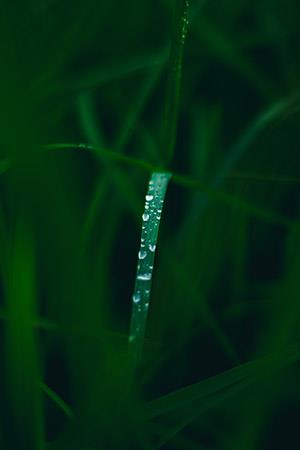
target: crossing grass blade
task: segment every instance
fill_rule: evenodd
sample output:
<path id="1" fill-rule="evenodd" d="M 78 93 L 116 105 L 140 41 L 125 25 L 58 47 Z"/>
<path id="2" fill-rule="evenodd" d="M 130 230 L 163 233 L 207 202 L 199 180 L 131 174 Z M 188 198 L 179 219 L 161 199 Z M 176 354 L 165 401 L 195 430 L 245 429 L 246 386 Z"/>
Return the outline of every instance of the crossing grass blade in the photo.
<path id="1" fill-rule="evenodd" d="M 201 210 L 207 205 L 208 200 L 212 200 L 233 206 L 245 212 L 250 216 L 258 217 L 268 222 L 281 224 L 287 227 L 294 226 L 294 221 L 283 215 L 263 206 L 261 206 L 232 194 L 224 191 L 219 188 L 219 182 L 212 186 L 208 186 L 201 181 L 192 177 L 170 172 L 172 175 L 172 181 L 180 186 L 187 188 L 201 191 L 203 195 L 203 202 L 201 202 Z M 100 153 L 102 157 L 119 162 L 124 163 L 130 166 L 137 167 L 147 172 L 152 172 L 162 170 L 161 168 L 149 163 L 146 161 L 120 154 L 119 153 L 102 149 L 98 149 L 86 144 L 76 144 L 67 143 L 63 144 L 50 144 L 43 147 L 47 150 L 70 149 L 84 149 L 90 151 L 94 154 Z M 139 209 L 135 206 L 138 202 L 136 195 L 134 193 L 135 202 L 131 205 L 136 214 Z"/>
<path id="2" fill-rule="evenodd" d="M 201 403 L 204 398 L 214 395 L 241 382 L 254 382 L 265 376 L 269 376 L 270 372 L 277 370 L 289 364 L 296 362 L 300 356 L 299 349 L 290 349 L 284 354 L 275 354 L 256 360 L 248 362 L 215 376 L 162 397 L 149 403 L 146 407 L 146 415 L 150 420 L 161 415 L 169 413 L 175 410 L 180 410 L 196 403 L 201 407 Z"/>

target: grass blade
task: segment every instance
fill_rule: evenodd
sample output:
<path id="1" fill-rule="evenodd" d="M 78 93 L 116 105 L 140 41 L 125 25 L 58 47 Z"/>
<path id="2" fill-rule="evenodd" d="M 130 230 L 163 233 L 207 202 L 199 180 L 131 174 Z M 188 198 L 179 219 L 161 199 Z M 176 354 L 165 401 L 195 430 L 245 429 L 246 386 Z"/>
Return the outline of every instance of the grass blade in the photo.
<path id="1" fill-rule="evenodd" d="M 23 449 L 42 450 L 44 446 L 44 440 L 42 400 L 42 392 L 40 386 L 40 374 L 36 338 L 33 323 L 36 316 L 36 305 L 35 266 L 31 235 L 27 231 L 27 227 L 22 224 L 17 227 L 12 245 L 10 261 L 8 272 L 6 290 L 7 307 L 6 340 L 7 386 L 7 392 L 10 399 L 12 418 L 11 422 L 12 440 L 16 448 Z"/>
<path id="2" fill-rule="evenodd" d="M 171 43 L 168 66 L 168 74 L 166 100 L 163 127 L 163 134 L 164 150 L 166 153 L 166 163 L 169 163 L 172 159 L 175 147 L 179 108 L 180 86 L 181 80 L 183 53 L 184 46 L 188 25 L 188 12 L 189 4 L 188 0 L 175 0 L 174 2 Z"/>
<path id="3" fill-rule="evenodd" d="M 146 409 L 146 413 L 147 417 L 152 419 L 161 415 L 177 410 L 191 406 L 195 406 L 195 403 L 201 404 L 205 398 L 212 396 L 238 384 L 245 381 L 248 386 L 248 380 L 254 382 L 259 378 L 269 374 L 272 371 L 298 360 L 300 355 L 299 348 L 290 351 L 285 354 L 273 354 L 266 357 L 248 362 L 234 368 L 190 386 L 186 387 L 162 397 L 149 403 Z"/>
<path id="4" fill-rule="evenodd" d="M 136 279 L 133 297 L 132 298 L 132 312 L 129 339 L 133 370 L 137 365 L 140 358 L 144 339 L 150 296 L 154 259 L 160 221 L 166 190 L 170 177 L 170 173 L 164 173 L 154 172 L 151 177 L 148 190 L 145 201 L 145 209 L 143 215 L 142 231 L 140 249 L 138 255 L 138 261 Z"/>
<path id="5" fill-rule="evenodd" d="M 47 396 L 48 398 L 52 400 L 54 404 L 56 404 L 59 409 L 69 418 L 73 418 L 73 412 L 69 405 L 54 391 L 47 385 L 45 383 L 41 383 L 41 388 Z"/>
<path id="6" fill-rule="evenodd" d="M 256 216 L 268 222 L 280 224 L 289 227 L 294 225 L 294 221 L 272 210 L 248 201 L 230 193 L 221 190 L 220 186 L 226 177 L 226 172 L 223 178 L 217 180 L 208 186 L 204 183 L 191 177 L 182 175 L 175 173 L 171 173 L 173 182 L 180 186 L 201 191 L 202 195 L 198 202 L 199 207 L 193 216 L 192 220 L 196 220 L 197 214 L 200 217 L 208 203 L 212 199 L 235 207 L 247 213 L 251 216 Z M 115 152 L 102 149 L 97 149 L 90 145 L 82 144 L 62 143 L 64 144 L 51 144 L 43 146 L 45 150 L 74 149 L 84 149 L 96 155 L 96 157 L 98 152 L 104 158 L 138 168 L 148 172 L 155 172 L 162 169 L 146 161 L 131 157 Z"/>
<path id="7" fill-rule="evenodd" d="M 166 443 L 170 441 L 187 426 L 199 417 L 203 413 L 208 411 L 231 398 L 249 385 L 251 381 L 247 380 L 236 384 L 223 391 L 217 395 L 212 396 L 204 399 L 195 409 L 194 407 L 187 409 L 189 410 L 180 411 L 181 418 L 172 426 L 167 429 L 160 437 L 159 442 L 154 446 L 155 450 L 157 450 L 164 446 Z"/>

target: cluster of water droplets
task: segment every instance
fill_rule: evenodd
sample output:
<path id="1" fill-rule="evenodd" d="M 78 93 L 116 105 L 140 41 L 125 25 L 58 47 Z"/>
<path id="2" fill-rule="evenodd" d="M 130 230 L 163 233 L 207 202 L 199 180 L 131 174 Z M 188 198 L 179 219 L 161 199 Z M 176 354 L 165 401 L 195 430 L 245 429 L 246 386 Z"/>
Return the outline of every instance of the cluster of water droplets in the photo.
<path id="1" fill-rule="evenodd" d="M 188 29 L 189 21 L 188 13 L 189 5 L 189 0 L 185 0 L 185 5 L 184 12 L 182 18 L 182 22 L 181 41 L 183 45 L 185 42 L 186 37 Z"/>
<path id="2" fill-rule="evenodd" d="M 142 336 L 146 321 L 147 313 L 149 306 L 152 277 L 157 238 L 159 226 L 166 188 L 170 176 L 166 173 L 153 173 L 149 182 L 148 191 L 145 197 L 145 206 L 142 218 L 142 232 L 139 252 L 138 253 L 138 260 L 136 280 L 134 293 L 132 297 L 133 309 L 131 328 L 131 333 L 129 338 L 129 342 L 135 341 L 140 334 Z"/>
<path id="3" fill-rule="evenodd" d="M 80 143 L 76 146 L 81 149 L 86 149 L 93 150 L 93 146 L 89 144 L 84 143 Z"/>

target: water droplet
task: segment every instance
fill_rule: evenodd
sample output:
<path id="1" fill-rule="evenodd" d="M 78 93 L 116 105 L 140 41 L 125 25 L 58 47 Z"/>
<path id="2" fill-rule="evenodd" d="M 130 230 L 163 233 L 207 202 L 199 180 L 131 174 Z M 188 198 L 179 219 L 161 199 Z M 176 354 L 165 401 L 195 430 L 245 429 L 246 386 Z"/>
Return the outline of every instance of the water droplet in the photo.
<path id="1" fill-rule="evenodd" d="M 135 336 L 131 335 L 129 337 L 129 341 L 130 343 L 134 341 L 135 340 Z"/>
<path id="2" fill-rule="evenodd" d="M 146 201 L 149 201 L 153 200 L 153 195 L 146 195 Z"/>
<path id="3" fill-rule="evenodd" d="M 146 251 L 142 249 L 143 250 L 140 250 L 138 254 L 138 258 L 141 260 L 145 258 L 147 256 L 147 252 Z"/>
<path id="4" fill-rule="evenodd" d="M 132 298 L 133 302 L 136 304 L 140 302 L 141 298 L 141 296 L 139 292 L 138 292 L 134 294 Z"/>
<path id="5" fill-rule="evenodd" d="M 138 275 L 137 279 L 138 277 L 138 279 L 143 281 L 150 280 L 151 278 L 151 273 L 146 273 Z"/>
<path id="6" fill-rule="evenodd" d="M 148 221 L 149 219 L 149 214 L 145 213 L 144 213 L 142 217 L 144 221 Z"/>
<path id="7" fill-rule="evenodd" d="M 149 246 L 149 250 L 152 252 L 154 252 L 156 248 L 156 245 L 154 244 L 150 244 Z"/>
<path id="8" fill-rule="evenodd" d="M 79 143 L 81 144 L 78 144 L 78 148 L 87 149 L 93 149 L 93 147 L 91 145 L 83 143 Z"/>

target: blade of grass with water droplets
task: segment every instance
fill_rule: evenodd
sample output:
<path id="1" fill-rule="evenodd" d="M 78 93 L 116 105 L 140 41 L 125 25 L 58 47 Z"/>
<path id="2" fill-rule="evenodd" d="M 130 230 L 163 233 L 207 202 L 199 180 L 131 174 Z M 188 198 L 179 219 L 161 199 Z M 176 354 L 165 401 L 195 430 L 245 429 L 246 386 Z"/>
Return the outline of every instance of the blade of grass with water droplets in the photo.
<path id="1" fill-rule="evenodd" d="M 145 207 L 143 215 L 141 242 L 138 257 L 138 261 L 136 278 L 134 292 L 132 299 L 132 310 L 129 340 L 133 371 L 135 369 L 139 361 L 141 354 L 144 338 L 150 298 L 151 284 L 156 246 L 160 221 L 167 186 L 171 175 L 166 172 L 154 172 L 151 177 L 149 182 L 148 191 L 145 200 Z"/>

